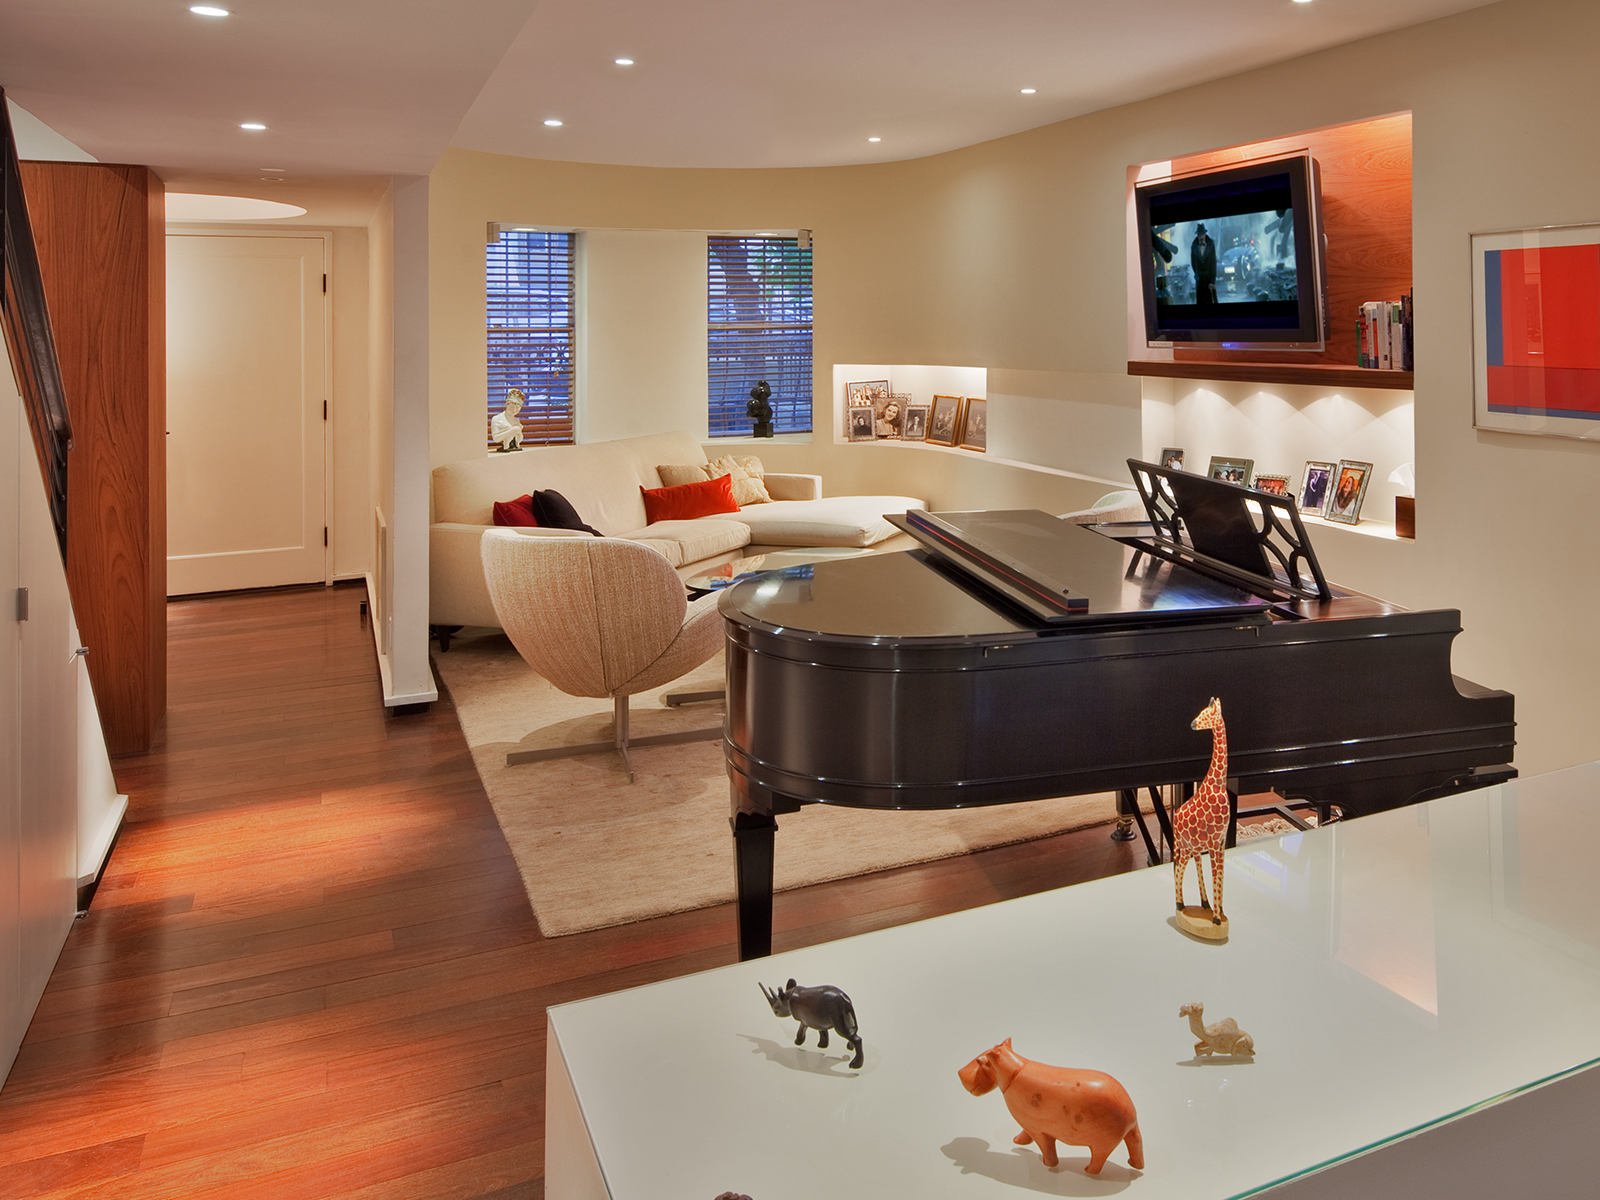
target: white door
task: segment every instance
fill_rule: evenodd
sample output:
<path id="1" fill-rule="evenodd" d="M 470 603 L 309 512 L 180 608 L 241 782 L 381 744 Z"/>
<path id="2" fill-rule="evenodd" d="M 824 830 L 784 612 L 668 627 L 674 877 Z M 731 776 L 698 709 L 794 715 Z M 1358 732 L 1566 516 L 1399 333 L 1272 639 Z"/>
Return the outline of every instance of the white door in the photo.
<path id="1" fill-rule="evenodd" d="M 168 423 L 168 595 L 326 581 L 328 577 L 325 499 L 327 347 L 324 240 L 318 237 L 171 235 L 167 237 Z"/>

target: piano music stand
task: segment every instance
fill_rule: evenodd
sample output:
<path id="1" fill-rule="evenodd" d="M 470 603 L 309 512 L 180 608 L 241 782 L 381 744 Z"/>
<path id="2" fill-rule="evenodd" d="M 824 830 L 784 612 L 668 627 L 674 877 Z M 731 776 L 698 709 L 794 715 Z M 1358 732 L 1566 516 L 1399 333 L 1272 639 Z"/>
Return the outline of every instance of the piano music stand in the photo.
<path id="1" fill-rule="evenodd" d="M 1151 523 L 1151 538 L 1124 539 L 1141 551 L 1218 576 L 1241 587 L 1266 595 L 1286 594 L 1297 599 L 1331 600 L 1333 595 L 1308 537 L 1295 500 L 1129 458 L 1127 462 Z"/>

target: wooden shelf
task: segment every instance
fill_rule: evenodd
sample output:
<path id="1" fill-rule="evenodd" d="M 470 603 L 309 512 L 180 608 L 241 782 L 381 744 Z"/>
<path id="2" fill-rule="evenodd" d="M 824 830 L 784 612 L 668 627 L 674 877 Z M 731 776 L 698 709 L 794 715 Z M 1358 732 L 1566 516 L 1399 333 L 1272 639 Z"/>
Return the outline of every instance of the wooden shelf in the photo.
<path id="1" fill-rule="evenodd" d="M 1249 362 L 1155 361 L 1131 360 L 1127 363 L 1128 374 L 1134 375 L 1241 382 L 1410 390 L 1414 389 L 1414 372 L 1370 369 L 1324 364 L 1297 364 Z"/>

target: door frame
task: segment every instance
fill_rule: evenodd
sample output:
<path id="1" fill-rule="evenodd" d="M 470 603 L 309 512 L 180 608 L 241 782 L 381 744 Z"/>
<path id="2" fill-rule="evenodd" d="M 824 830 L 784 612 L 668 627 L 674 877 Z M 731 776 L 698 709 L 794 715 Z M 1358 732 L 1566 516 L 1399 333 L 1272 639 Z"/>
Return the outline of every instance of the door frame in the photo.
<path id="1" fill-rule="evenodd" d="M 333 267 L 333 229 L 286 226 L 256 229 L 232 223 L 167 222 L 163 236 L 185 236 L 297 238 L 320 241 L 322 248 L 322 268 L 326 283 L 323 293 L 322 316 L 322 334 L 324 346 L 322 388 L 326 410 L 323 422 L 323 518 L 327 535 L 323 556 L 323 586 L 331 586 L 334 581 L 333 569 L 336 531 L 333 515 L 334 485 L 334 422 L 332 298 L 335 281 Z"/>

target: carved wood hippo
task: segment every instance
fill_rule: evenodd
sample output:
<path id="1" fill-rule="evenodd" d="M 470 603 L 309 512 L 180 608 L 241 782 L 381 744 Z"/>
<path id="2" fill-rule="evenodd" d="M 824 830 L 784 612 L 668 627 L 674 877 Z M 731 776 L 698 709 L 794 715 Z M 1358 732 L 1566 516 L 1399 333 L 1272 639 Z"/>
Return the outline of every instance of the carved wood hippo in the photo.
<path id="1" fill-rule="evenodd" d="M 958 1072 L 963 1084 L 972 1095 L 982 1095 L 999 1086 L 1009 1110 L 1023 1130 L 1013 1140 L 1018 1145 L 1037 1144 L 1047 1167 L 1059 1164 L 1054 1142 L 1086 1147 L 1091 1151 L 1086 1173 L 1097 1175 L 1119 1142 L 1126 1142 L 1129 1164 L 1138 1170 L 1144 1167 L 1142 1139 L 1133 1102 L 1121 1084 L 1111 1076 L 1098 1071 L 1050 1066 L 1028 1060 L 1015 1053 L 1009 1039 L 978 1056 Z"/>
<path id="2" fill-rule="evenodd" d="M 782 991 L 771 991 L 758 983 L 774 1014 L 780 1017 L 792 1016 L 800 1023 L 794 1045 L 804 1045 L 807 1027 L 819 1030 L 818 1048 L 828 1048 L 830 1031 L 838 1032 L 855 1053 L 849 1067 L 859 1069 L 864 1063 L 864 1050 L 851 1000 L 842 990 L 830 985 L 800 988 L 792 977 Z"/>

